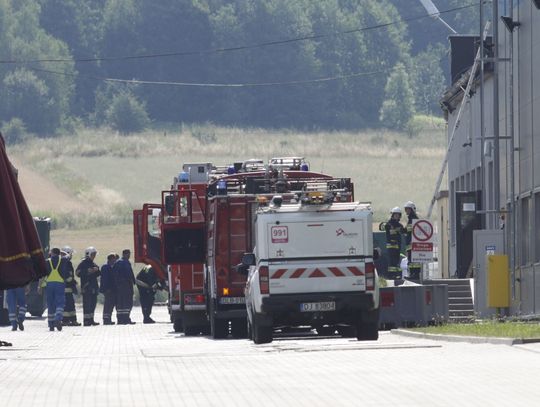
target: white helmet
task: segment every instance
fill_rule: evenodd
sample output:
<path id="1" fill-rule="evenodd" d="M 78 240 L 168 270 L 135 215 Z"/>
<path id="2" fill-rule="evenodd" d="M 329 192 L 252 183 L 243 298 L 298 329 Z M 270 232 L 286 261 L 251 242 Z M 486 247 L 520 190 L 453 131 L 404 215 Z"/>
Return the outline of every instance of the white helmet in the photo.
<path id="1" fill-rule="evenodd" d="M 85 249 L 85 257 L 90 257 L 91 254 L 97 254 L 97 251 L 95 247 L 91 246 Z"/>
<path id="2" fill-rule="evenodd" d="M 416 207 L 414 203 L 415 202 L 409 201 L 404 205 L 404 208 L 409 208 L 413 210 L 414 211 L 416 211 Z"/>
<path id="3" fill-rule="evenodd" d="M 392 214 L 396 213 L 401 214 L 402 212 L 400 208 L 399 207 L 395 207 L 389 212 Z"/>
<path id="4" fill-rule="evenodd" d="M 67 257 L 71 258 L 74 252 L 72 248 L 69 246 L 64 246 L 61 250 L 66 253 L 66 257 Z"/>

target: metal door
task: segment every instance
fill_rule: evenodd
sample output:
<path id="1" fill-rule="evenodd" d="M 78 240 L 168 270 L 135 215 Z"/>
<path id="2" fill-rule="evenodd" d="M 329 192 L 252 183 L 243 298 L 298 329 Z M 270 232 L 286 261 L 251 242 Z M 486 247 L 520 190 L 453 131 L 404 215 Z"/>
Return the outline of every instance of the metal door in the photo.
<path id="1" fill-rule="evenodd" d="M 465 278 L 469 270 L 473 256 L 472 250 L 473 246 L 473 230 L 483 229 L 483 216 L 477 212 L 482 209 L 481 204 L 481 195 L 480 191 L 474 191 L 470 192 L 456 192 L 456 242 L 457 278 Z"/>

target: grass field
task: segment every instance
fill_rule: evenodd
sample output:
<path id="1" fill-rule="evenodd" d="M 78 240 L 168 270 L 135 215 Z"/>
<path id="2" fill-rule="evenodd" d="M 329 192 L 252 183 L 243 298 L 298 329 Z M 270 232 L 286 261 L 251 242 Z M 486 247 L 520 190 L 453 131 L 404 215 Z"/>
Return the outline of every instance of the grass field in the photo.
<path id="1" fill-rule="evenodd" d="M 106 263 L 106 258 L 108 253 L 113 252 L 120 254 L 122 250 L 127 248 L 133 251 L 133 238 L 132 234 L 133 228 L 131 225 L 116 225 L 112 226 L 106 226 L 81 230 L 77 229 L 60 229 L 52 230 L 51 235 L 51 241 L 52 245 L 63 247 L 63 246 L 68 245 L 74 249 L 73 262 L 75 266 L 78 261 L 84 257 L 84 249 L 89 246 L 94 246 L 98 251 L 96 258 L 96 263 L 100 265 Z"/>
<path id="2" fill-rule="evenodd" d="M 341 177 L 351 177 L 355 185 L 355 199 L 372 202 L 376 221 L 387 220 L 389 208 L 402 205 L 408 200 L 415 201 L 421 215 L 427 209 L 444 154 L 445 138 L 444 122 L 440 119 L 420 118 L 419 134 L 412 138 L 406 134 L 381 130 L 357 132 L 298 132 L 287 130 L 244 129 L 217 127 L 211 125 L 185 126 L 127 136 L 122 136 L 106 129 L 84 129 L 75 134 L 46 139 L 30 139 L 23 144 L 8 146 L 8 153 L 19 168 L 19 181 L 31 210 L 35 216 L 47 216 L 53 219 L 52 245 L 71 245 L 81 256 L 85 247 L 93 244 L 99 251 L 98 262 L 104 262 L 106 253 L 132 247 L 131 212 L 146 202 L 160 202 L 162 190 L 168 189 L 185 162 L 210 162 L 221 165 L 252 158 L 268 159 L 275 156 L 304 155 L 313 170 Z"/>

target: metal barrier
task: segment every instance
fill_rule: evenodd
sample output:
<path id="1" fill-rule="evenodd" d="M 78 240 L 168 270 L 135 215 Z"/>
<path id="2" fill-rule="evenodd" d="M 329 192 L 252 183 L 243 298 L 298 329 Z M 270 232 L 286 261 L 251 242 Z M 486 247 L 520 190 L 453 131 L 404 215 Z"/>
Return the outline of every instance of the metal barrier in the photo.
<path id="1" fill-rule="evenodd" d="M 425 326 L 444 322 L 448 320 L 448 287 L 445 285 L 414 285 L 412 286 L 407 286 L 385 287 L 380 289 L 380 314 L 379 325 L 383 329 L 402 327 Z"/>

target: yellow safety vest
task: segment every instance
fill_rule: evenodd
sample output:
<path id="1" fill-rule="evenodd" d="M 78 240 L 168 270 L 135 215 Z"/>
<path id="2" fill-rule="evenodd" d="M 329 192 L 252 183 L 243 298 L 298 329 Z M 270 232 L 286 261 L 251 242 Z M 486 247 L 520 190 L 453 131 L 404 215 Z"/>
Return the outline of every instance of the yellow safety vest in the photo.
<path id="1" fill-rule="evenodd" d="M 64 279 L 62 277 L 60 273 L 61 258 L 60 257 L 56 267 L 57 268 L 53 267 L 52 259 L 49 258 L 48 260 L 51 268 L 51 272 L 46 279 L 48 283 L 49 282 L 57 282 L 64 283 Z"/>

